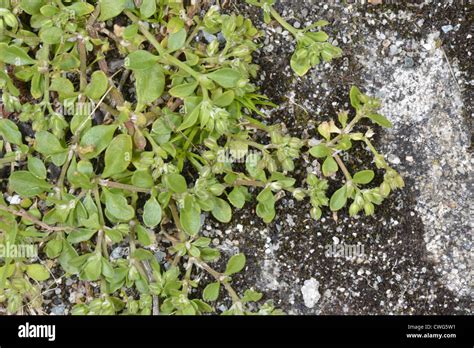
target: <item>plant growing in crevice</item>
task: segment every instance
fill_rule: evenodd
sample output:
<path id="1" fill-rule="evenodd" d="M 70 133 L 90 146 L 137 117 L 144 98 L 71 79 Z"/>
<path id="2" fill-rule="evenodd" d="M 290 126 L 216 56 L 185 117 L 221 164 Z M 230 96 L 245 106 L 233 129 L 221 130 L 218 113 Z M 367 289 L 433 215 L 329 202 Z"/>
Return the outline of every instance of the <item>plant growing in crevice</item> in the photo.
<path id="1" fill-rule="evenodd" d="M 1 39 L 0 57 L 3 116 L 0 120 L 1 151 L 0 167 L 8 173 L 8 188 L 0 202 L 1 243 L 42 243 L 41 256 L 48 259 L 47 267 L 32 260 L 5 259 L 1 272 L 0 300 L 8 301 L 9 313 L 29 305 L 31 287 L 26 287 L 25 300 L 10 296 L 14 279 L 21 277 L 24 269 L 32 280 L 45 281 L 47 268 L 59 265 L 65 274 L 99 286 L 101 295 L 88 303 L 78 303 L 73 310 L 73 314 L 201 314 L 215 311 L 212 305 L 226 290 L 229 307 L 224 314 L 279 314 L 271 302 L 261 303 L 262 295 L 251 288 L 240 293 L 232 287 L 231 278 L 245 268 L 246 257 L 241 253 L 229 257 L 223 272 L 210 266 L 221 257 L 219 250 L 210 246 L 210 239 L 200 234 L 206 213 L 223 224 L 232 221 L 233 208 L 241 209 L 255 198 L 256 214 L 267 224 L 276 217 L 275 202 L 287 191 L 300 201 L 308 196 L 312 205 L 311 216 L 318 220 L 327 204 L 332 211 L 340 210 L 349 198 L 354 200 L 348 211 L 353 215 L 363 209 L 370 216 L 374 205 L 404 183 L 376 151 L 369 140 L 371 132 L 357 133 L 353 128 L 361 119 L 368 118 L 384 127 L 390 124 L 377 112 L 378 102 L 352 88 L 351 101 L 357 115 L 348 123 L 346 112 L 339 114 L 340 129 L 333 121 L 320 123 L 318 130 L 322 138 L 317 146 L 309 146 L 310 141 L 286 134 L 279 125 L 268 125 L 258 119 L 261 108 L 274 106 L 250 81 L 258 75 L 258 67 L 251 62 L 260 33 L 249 20 L 240 15 L 220 13 L 217 7 L 211 7 L 201 19 L 196 6 L 184 7 L 178 2 L 145 0 L 138 6 L 131 2 L 102 0 L 96 6 L 80 1 L 25 1 L 6 7 L 3 12 L 12 30 L 5 30 Z M 386 170 L 384 181 L 379 188 L 362 189 L 375 175 L 367 170 L 350 175 L 338 154 L 350 149 L 352 141 L 363 141 L 374 155 L 377 167 Z M 322 160 L 323 174 L 331 179 L 340 168 L 346 177 L 345 184 L 327 199 L 328 180 L 310 173 L 306 187 L 295 187 L 297 180 L 291 177 L 296 161 L 304 151 Z M 118 245 L 128 245 L 128 258 L 112 258 L 110 253 Z M 124 67 L 112 67 L 108 59 L 116 54 L 123 58 Z M 166 262 L 158 261 L 153 252 L 161 247 L 167 251 Z M 202 271 L 214 279 L 210 284 L 202 284 Z M 15 28 L 8 14 L 14 14 L 21 25 Z M 27 135 L 19 131 L 24 127 L 32 129 Z M 19 89 L 30 92 L 20 97 Z M 124 90 L 133 84 L 133 91 Z"/>

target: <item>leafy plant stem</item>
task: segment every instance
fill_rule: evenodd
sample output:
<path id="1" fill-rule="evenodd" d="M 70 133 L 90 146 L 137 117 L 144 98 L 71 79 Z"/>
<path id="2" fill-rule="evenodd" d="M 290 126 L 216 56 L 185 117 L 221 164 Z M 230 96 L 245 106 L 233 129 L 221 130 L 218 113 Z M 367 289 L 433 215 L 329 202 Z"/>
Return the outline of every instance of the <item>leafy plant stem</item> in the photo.
<path id="1" fill-rule="evenodd" d="M 327 146 L 331 146 L 333 145 L 341 139 L 343 135 L 348 134 L 349 134 L 357 122 L 359 122 L 363 115 L 359 113 L 356 114 L 356 115 L 346 127 L 342 130 L 340 134 L 339 134 L 334 138 L 327 143 Z"/>
<path id="2" fill-rule="evenodd" d="M 197 266 L 205 270 L 211 275 L 218 281 L 222 283 L 229 294 L 234 304 L 239 303 L 241 303 L 240 298 L 236 292 L 228 282 L 227 280 L 227 276 L 224 274 L 218 272 L 209 266 L 208 264 L 201 260 L 193 257 L 189 260 Z"/>
<path id="3" fill-rule="evenodd" d="M 80 89 L 81 93 L 83 92 L 87 85 L 87 75 L 86 71 L 87 67 L 87 55 L 85 46 L 84 41 L 82 38 L 80 38 L 77 45 L 79 53 L 80 63 Z"/>
<path id="4" fill-rule="evenodd" d="M 299 31 L 296 29 L 291 25 L 284 19 L 283 19 L 275 9 L 271 8 L 270 11 L 271 15 L 278 21 L 280 25 L 290 32 L 296 39 L 299 39 Z"/>
<path id="5" fill-rule="evenodd" d="M 150 189 L 142 188 L 132 185 L 115 182 L 103 179 L 99 179 L 99 185 L 111 188 L 123 189 L 128 191 L 146 193 L 148 194 L 152 193 Z"/>
<path id="6" fill-rule="evenodd" d="M 179 232 L 179 237 L 181 241 L 185 241 L 186 240 L 186 236 L 181 225 L 179 215 L 174 200 L 171 200 L 169 204 L 170 210 L 172 214 L 173 219 Z"/>
<path id="7" fill-rule="evenodd" d="M 101 204 L 99 191 L 97 187 L 95 187 L 93 191 L 94 198 L 96 203 L 99 214 L 99 221 L 102 227 L 103 228 L 105 224 L 105 221 L 102 209 L 102 204 Z"/>
<path id="8" fill-rule="evenodd" d="M 71 161 L 73 157 L 74 153 L 74 146 L 71 145 L 69 149 L 66 161 L 63 165 L 61 171 L 58 181 L 57 185 L 59 189 L 59 196 L 61 196 L 63 190 L 65 177 Z"/>
<path id="9" fill-rule="evenodd" d="M 187 72 L 198 81 L 200 80 L 201 74 L 191 68 L 187 65 L 176 58 L 172 55 L 166 52 L 166 51 L 155 38 L 153 34 L 152 35 L 144 25 L 140 23 L 138 18 L 129 11 L 123 12 L 135 23 L 137 23 L 141 32 L 154 47 L 158 51 L 159 55 L 166 59 L 170 63 Z"/>
<path id="10" fill-rule="evenodd" d="M 43 222 L 37 218 L 33 216 L 23 209 L 19 207 L 19 210 L 16 210 L 10 207 L 6 206 L 0 204 L 0 209 L 9 213 L 26 219 L 29 220 L 43 229 L 51 232 L 72 230 L 72 228 L 71 227 L 63 226 L 51 226 Z"/>
<path id="11" fill-rule="evenodd" d="M 347 181 L 352 181 L 352 177 L 347 168 L 338 154 L 334 154 L 333 156 L 341 169 Z"/>

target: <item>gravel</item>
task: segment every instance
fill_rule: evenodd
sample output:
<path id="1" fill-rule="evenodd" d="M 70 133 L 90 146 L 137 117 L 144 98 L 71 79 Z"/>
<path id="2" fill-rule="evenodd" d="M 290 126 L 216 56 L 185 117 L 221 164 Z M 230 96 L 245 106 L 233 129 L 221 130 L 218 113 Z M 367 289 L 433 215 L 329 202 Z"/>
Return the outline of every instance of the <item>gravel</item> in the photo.
<path id="1" fill-rule="evenodd" d="M 319 286 L 319 282 L 315 279 L 314 278 L 310 278 L 310 279 L 304 281 L 304 285 L 301 287 L 301 291 L 303 298 L 305 306 L 309 308 L 313 308 L 319 300 L 321 296 L 318 290 Z"/>

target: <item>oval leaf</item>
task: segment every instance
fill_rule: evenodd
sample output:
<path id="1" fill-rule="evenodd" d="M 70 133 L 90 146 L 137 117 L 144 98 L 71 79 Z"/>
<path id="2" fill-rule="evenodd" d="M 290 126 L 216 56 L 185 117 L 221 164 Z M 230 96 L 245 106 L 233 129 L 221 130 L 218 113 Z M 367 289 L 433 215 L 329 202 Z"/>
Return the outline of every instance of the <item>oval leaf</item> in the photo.
<path id="1" fill-rule="evenodd" d="M 151 197 L 145 204 L 144 207 L 143 220 L 146 226 L 153 228 L 157 226 L 161 221 L 162 213 L 161 207 L 155 197 Z"/>
<path id="2" fill-rule="evenodd" d="M 132 158 L 132 141 L 131 137 L 127 134 L 120 134 L 111 141 L 106 150 L 105 155 L 105 166 L 104 171 L 102 175 L 105 178 L 122 172 L 126 170 L 129 165 Z"/>
<path id="3" fill-rule="evenodd" d="M 245 267 L 246 259 L 245 255 L 241 253 L 235 255 L 230 258 L 228 262 L 226 267 L 225 274 L 228 275 L 234 274 L 240 271 Z"/>
<path id="4" fill-rule="evenodd" d="M 366 184 L 370 183 L 373 179 L 375 174 L 374 173 L 372 170 L 364 170 L 356 173 L 353 177 L 353 182 L 357 184 Z"/>
<path id="5" fill-rule="evenodd" d="M 335 192 L 332 196 L 330 200 L 330 208 L 332 211 L 336 211 L 342 209 L 340 208 L 344 207 L 347 201 L 347 190 L 346 186 L 343 186 Z"/>

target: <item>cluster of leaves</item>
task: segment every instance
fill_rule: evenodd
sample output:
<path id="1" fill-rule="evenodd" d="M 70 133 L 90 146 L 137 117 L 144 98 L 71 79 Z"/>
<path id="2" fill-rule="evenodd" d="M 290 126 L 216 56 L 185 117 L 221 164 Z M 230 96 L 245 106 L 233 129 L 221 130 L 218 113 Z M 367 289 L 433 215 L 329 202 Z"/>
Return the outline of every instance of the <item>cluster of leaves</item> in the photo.
<path id="1" fill-rule="evenodd" d="M 326 32 L 321 30 L 314 32 L 310 31 L 315 28 L 322 28 L 330 23 L 324 20 L 319 20 L 307 27 L 302 29 L 297 29 L 291 25 L 274 10 L 272 6 L 276 0 L 246 0 L 247 3 L 263 8 L 264 18 L 265 22 L 269 24 L 273 17 L 278 23 L 292 34 L 296 40 L 296 48 L 291 58 L 290 64 L 294 72 L 299 76 L 303 76 L 313 67 L 318 66 L 321 60 L 329 62 L 333 59 L 342 56 L 342 50 L 328 42 L 329 37 Z"/>
<path id="2" fill-rule="evenodd" d="M 348 199 L 354 200 L 349 209 L 352 216 L 363 209 L 369 216 L 391 190 L 404 185 L 402 180 L 370 143 L 371 131 L 356 134 L 352 129 L 360 119 L 367 118 L 383 126 L 390 125 L 384 117 L 376 113 L 379 103 L 353 87 L 350 98 L 357 115 L 349 122 L 346 111 L 339 114 L 340 129 L 333 121 L 321 123 L 318 130 L 322 138 L 317 145 L 284 133 L 279 125 L 269 126 L 258 120 L 259 108 L 273 106 L 250 81 L 257 76 L 258 68 L 251 60 L 261 33 L 242 15 L 223 14 L 213 5 L 201 19 L 197 6 L 184 7 L 180 2 L 145 0 L 139 2 L 103 0 L 94 5 L 83 1 L 22 0 L 10 3 L 1 10 L 3 30 L 0 40 L 0 86 L 2 90 L 3 116 L 0 120 L 1 152 L 0 167 L 9 173 L 7 193 L 0 200 L 0 243 L 39 243 L 49 263 L 40 264 L 37 259 L 5 258 L 0 273 L 0 301 L 8 301 L 8 312 L 17 312 L 38 293 L 38 283 L 49 279 L 48 269 L 58 263 L 67 276 L 76 275 L 80 280 L 100 285 L 100 296 L 89 303 L 80 303 L 72 309 L 75 314 L 200 314 L 214 311 L 212 304 L 226 291 L 232 303 L 224 314 L 278 314 L 271 301 L 261 304 L 261 294 L 249 288 L 240 295 L 232 287 L 230 278 L 245 268 L 246 258 L 242 253 L 230 257 L 222 273 L 208 265 L 221 258 L 220 251 L 210 246 L 210 239 L 200 235 L 204 215 L 209 214 L 219 222 L 228 223 L 232 218 L 232 208 L 241 209 L 254 199 L 248 187 L 259 191 L 256 197 L 256 213 L 267 224 L 275 218 L 275 202 L 287 191 L 299 200 L 309 197 L 312 205 L 311 215 L 317 220 L 327 204 L 333 212 L 345 206 Z M 360 189 L 376 175 L 368 169 L 350 176 L 337 153 L 350 149 L 352 141 L 364 141 L 374 154 L 377 167 L 386 171 L 383 183 L 378 188 Z M 290 176 L 303 151 L 322 159 L 323 176 L 333 178 L 340 167 L 346 177 L 345 184 L 333 194 L 330 200 L 326 197 L 327 179 L 309 173 L 306 187 L 295 187 L 296 180 Z M 297 74 L 317 63 L 313 53 L 308 53 L 309 63 L 301 61 L 301 52 L 296 59 Z M 129 246 L 128 258 L 111 258 L 110 253 L 116 246 Z M 124 67 L 114 71 L 106 59 L 112 55 L 124 57 Z M 153 251 L 160 246 L 168 248 L 166 267 L 156 259 Z M 312 49 L 325 59 L 327 47 L 319 41 Z M 200 284 L 202 270 L 215 280 L 205 286 Z M 221 152 L 231 153 L 234 161 L 221 160 Z M 299 50 L 312 45 L 297 37 Z M 127 85 L 133 85 L 133 93 L 123 91 Z M 305 31 L 304 35 L 317 41 L 315 35 Z M 121 16 L 120 25 L 110 20 Z M 31 134 L 20 132 L 31 128 Z"/>

